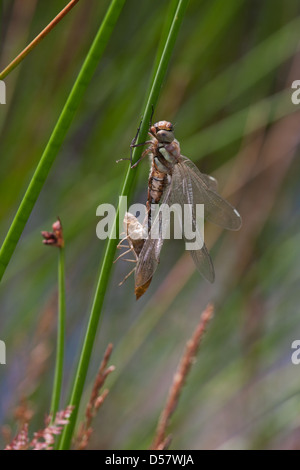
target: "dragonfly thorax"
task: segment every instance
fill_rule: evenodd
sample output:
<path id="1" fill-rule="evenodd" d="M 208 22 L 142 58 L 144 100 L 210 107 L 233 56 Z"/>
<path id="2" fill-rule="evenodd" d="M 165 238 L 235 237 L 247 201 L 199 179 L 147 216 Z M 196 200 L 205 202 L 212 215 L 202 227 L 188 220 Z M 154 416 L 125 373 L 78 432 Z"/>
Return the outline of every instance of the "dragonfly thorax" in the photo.
<path id="1" fill-rule="evenodd" d="M 177 154 L 176 150 L 178 149 L 176 147 L 175 152 L 175 156 L 173 153 L 173 146 L 172 144 L 170 149 L 166 149 L 166 147 L 165 146 L 159 147 L 159 152 L 163 157 L 166 162 L 172 165 L 172 166 L 177 163 L 177 157 L 176 159 Z M 169 172 L 168 169 L 169 166 L 168 165 L 165 171 L 165 172 Z"/>

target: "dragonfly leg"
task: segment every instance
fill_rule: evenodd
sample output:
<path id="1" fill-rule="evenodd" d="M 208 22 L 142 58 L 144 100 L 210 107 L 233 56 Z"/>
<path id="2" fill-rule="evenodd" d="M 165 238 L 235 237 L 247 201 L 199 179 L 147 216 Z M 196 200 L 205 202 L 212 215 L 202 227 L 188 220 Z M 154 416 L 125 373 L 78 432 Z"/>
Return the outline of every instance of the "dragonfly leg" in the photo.
<path id="1" fill-rule="evenodd" d="M 143 118 L 142 118 L 138 127 L 137 130 L 135 137 L 132 140 L 130 146 L 130 158 L 123 158 L 116 161 L 116 163 L 119 163 L 121 161 L 129 160 L 131 163 L 132 166 L 132 148 L 134 147 L 138 137 L 140 130 Z M 140 144 L 143 145 L 145 144 Z"/>
<path id="2" fill-rule="evenodd" d="M 144 151 L 141 158 L 133 165 L 132 162 L 132 154 L 133 150 L 132 149 L 136 147 L 143 146 L 148 144 L 152 144 L 152 141 L 145 141 L 145 142 L 137 144 L 132 144 L 131 142 L 130 149 L 130 158 L 122 158 L 116 161 L 116 163 L 118 163 L 122 161 L 130 161 L 131 165 L 131 169 L 136 167 L 139 162 L 143 159 L 146 154 L 144 156 Z M 148 150 L 147 148 L 146 150 Z"/>
<path id="3" fill-rule="evenodd" d="M 130 161 L 131 167 L 131 169 L 135 168 L 138 164 L 145 156 L 148 152 L 145 154 L 143 153 L 140 159 L 134 164 L 132 162 L 133 152 L 133 148 L 153 143 L 152 140 L 148 140 L 142 143 L 140 143 L 136 144 L 140 131 L 141 126 L 143 119 L 142 117 L 135 136 L 132 140 L 130 146 L 130 158 L 123 158 L 116 161 L 118 163 L 121 161 Z M 152 137 L 152 136 L 155 137 L 155 135 L 151 132 L 152 120 L 154 113 L 154 107 L 152 103 L 151 108 L 151 114 L 149 124 L 149 130 L 148 134 Z"/>
<path id="4" fill-rule="evenodd" d="M 154 106 L 152 103 L 151 108 L 151 114 L 149 123 L 149 127 L 150 129 L 152 125 L 152 121 L 154 113 Z"/>
<path id="5" fill-rule="evenodd" d="M 132 140 L 130 147 L 132 148 L 136 146 L 135 144 L 138 138 L 138 137 L 140 130 L 143 119 L 144 118 L 142 118 L 138 127 L 137 132 L 135 136 Z M 154 113 L 154 107 L 152 103 L 151 110 L 151 114 L 149 122 L 149 129 L 151 129 L 152 124 L 152 120 Z M 146 142 L 143 144 L 137 144 L 140 145 L 144 145 L 150 142 Z M 150 132 L 148 133 L 151 135 L 152 135 Z"/>
<path id="6" fill-rule="evenodd" d="M 128 240 L 129 236 L 128 234 L 126 237 L 122 238 L 120 242 L 118 244 L 116 248 L 119 249 L 123 247 L 124 247 L 123 242 Z"/>
<path id="7" fill-rule="evenodd" d="M 135 137 L 133 138 L 130 146 L 131 147 L 136 143 L 140 130 L 143 119 L 144 118 L 142 118 L 138 127 L 137 130 Z"/>
<path id="8" fill-rule="evenodd" d="M 149 152 L 150 154 L 151 148 L 147 148 L 142 154 L 140 158 L 137 162 L 132 165 L 132 161 L 131 164 L 131 169 L 135 168 L 145 157 Z M 146 141 L 145 143 L 147 143 Z M 142 145 L 144 145 L 143 143 Z"/>
<path id="9" fill-rule="evenodd" d="M 135 271 L 136 267 L 134 267 L 124 278 L 119 284 L 120 287 L 127 279 L 128 279 L 131 274 Z"/>
<path id="10" fill-rule="evenodd" d="M 132 248 L 129 248 L 128 250 L 122 253 L 115 259 L 113 263 L 117 262 L 117 261 L 123 257 L 125 255 L 132 251 Z"/>
<path id="11" fill-rule="evenodd" d="M 142 117 L 135 136 L 132 140 L 130 146 L 130 158 L 123 158 L 116 161 L 117 164 L 121 161 L 130 161 L 131 165 L 131 169 L 135 168 L 145 155 L 142 154 L 142 156 L 133 166 L 132 161 L 133 148 L 146 145 L 148 144 L 152 144 L 152 141 L 146 141 L 142 143 L 136 144 L 140 131 L 141 126 L 143 119 Z M 152 109 L 149 124 L 149 129 L 151 129 L 152 124 L 152 120 L 154 112 L 154 108 L 153 103 L 151 109 Z M 148 132 L 149 135 L 152 136 L 154 135 L 150 132 Z"/>

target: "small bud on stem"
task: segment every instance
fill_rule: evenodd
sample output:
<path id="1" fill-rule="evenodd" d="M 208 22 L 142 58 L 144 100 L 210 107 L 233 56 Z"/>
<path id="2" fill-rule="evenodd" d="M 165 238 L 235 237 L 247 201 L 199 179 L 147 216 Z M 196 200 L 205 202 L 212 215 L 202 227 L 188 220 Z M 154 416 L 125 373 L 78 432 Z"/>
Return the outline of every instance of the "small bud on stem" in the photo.
<path id="1" fill-rule="evenodd" d="M 46 245 L 57 246 L 55 247 L 63 248 L 64 246 L 64 242 L 62 226 L 60 219 L 58 218 L 56 222 L 54 222 L 52 226 L 53 232 L 43 231 L 41 233 L 44 238 L 43 243 Z"/>

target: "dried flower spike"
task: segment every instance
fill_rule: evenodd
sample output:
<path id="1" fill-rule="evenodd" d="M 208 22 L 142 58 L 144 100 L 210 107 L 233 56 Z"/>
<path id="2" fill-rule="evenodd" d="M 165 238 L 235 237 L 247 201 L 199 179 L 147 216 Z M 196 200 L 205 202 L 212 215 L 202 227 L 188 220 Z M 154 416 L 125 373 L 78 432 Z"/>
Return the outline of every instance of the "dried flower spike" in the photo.
<path id="1" fill-rule="evenodd" d="M 100 390 L 103 386 L 108 375 L 115 370 L 114 366 L 107 367 L 107 364 L 110 358 L 113 349 L 113 345 L 110 343 L 106 350 L 95 380 L 90 399 L 87 405 L 85 415 L 85 419 L 80 425 L 78 434 L 76 440 L 75 446 L 78 450 L 82 450 L 86 449 L 90 439 L 93 429 L 91 425 L 93 419 L 96 415 L 100 407 L 103 403 L 109 392 L 106 388 L 100 395 Z"/>
<path id="2" fill-rule="evenodd" d="M 55 247 L 63 248 L 64 246 L 64 242 L 62 226 L 60 219 L 58 218 L 56 222 L 52 225 L 53 232 L 43 231 L 41 233 L 44 238 L 43 243 L 46 245 L 57 246 Z"/>
<path id="3" fill-rule="evenodd" d="M 69 423 L 69 419 L 73 410 L 74 406 L 69 406 L 64 410 L 60 411 L 56 413 L 55 418 L 51 425 L 51 416 L 46 416 L 45 428 L 37 432 L 35 432 L 32 440 L 29 439 L 28 432 L 28 423 L 24 424 L 21 430 L 9 445 L 6 446 L 5 450 L 52 450 L 55 442 L 55 436 L 60 435 L 63 429 L 63 427 Z"/>
<path id="4" fill-rule="evenodd" d="M 195 358 L 200 344 L 207 326 L 213 315 L 214 308 L 212 304 L 209 304 L 201 315 L 200 320 L 192 336 L 186 345 L 186 347 L 176 372 L 174 376 L 167 400 L 167 402 L 160 416 L 156 431 L 155 437 L 150 450 L 166 450 L 171 442 L 171 436 L 166 436 L 166 431 L 172 416 L 176 408 L 182 389 Z"/>

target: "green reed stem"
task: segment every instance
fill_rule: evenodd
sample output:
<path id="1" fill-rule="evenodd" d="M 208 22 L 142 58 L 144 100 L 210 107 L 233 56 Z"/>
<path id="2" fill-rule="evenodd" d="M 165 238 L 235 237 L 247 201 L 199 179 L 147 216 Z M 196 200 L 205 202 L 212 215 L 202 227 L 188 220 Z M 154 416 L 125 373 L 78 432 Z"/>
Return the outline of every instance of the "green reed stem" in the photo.
<path id="1" fill-rule="evenodd" d="M 69 449 L 71 443 L 83 390 L 90 359 L 99 321 L 110 274 L 112 268 L 115 251 L 117 243 L 117 239 L 109 238 L 107 243 L 98 281 L 86 334 L 73 384 L 70 401 L 67 403 L 75 407 L 70 419 L 69 424 L 64 427 L 59 447 L 60 450 Z M 142 142 L 146 140 L 152 108 L 156 105 L 163 82 L 182 20 L 189 0 L 179 0 L 169 30 L 161 55 L 158 66 L 155 70 L 155 75 L 149 90 L 143 116 L 138 142 Z M 126 174 L 121 193 L 122 196 L 129 196 L 132 188 L 136 172 L 129 167 Z M 118 206 L 113 228 L 111 233 L 118 233 L 120 207 Z M 133 153 L 133 162 L 136 162 L 140 156 L 142 151 L 142 147 L 135 147 Z"/>
<path id="2" fill-rule="evenodd" d="M 110 6 L 93 42 L 72 89 L 50 138 L 25 194 L 23 198 L 2 246 L 0 250 L 0 281 L 3 276 L 30 215 L 54 161 L 65 138 L 68 130 L 89 83 L 97 67 L 124 4 L 126 0 L 112 0 Z"/>
<path id="3" fill-rule="evenodd" d="M 0 76 L 0 80 L 2 80 L 9 75 L 9 73 L 17 67 L 25 58 L 50 32 L 63 18 L 78 2 L 80 0 L 71 0 L 61 12 L 41 31 L 30 43 L 5 69 L 1 71 Z"/>
<path id="4" fill-rule="evenodd" d="M 63 372 L 64 350 L 65 327 L 66 309 L 65 284 L 65 251 L 64 247 L 60 247 L 59 250 L 58 277 L 58 316 L 57 335 L 56 358 L 55 372 L 51 404 L 51 412 L 52 420 L 54 420 L 56 414 L 59 409 L 62 384 Z"/>

